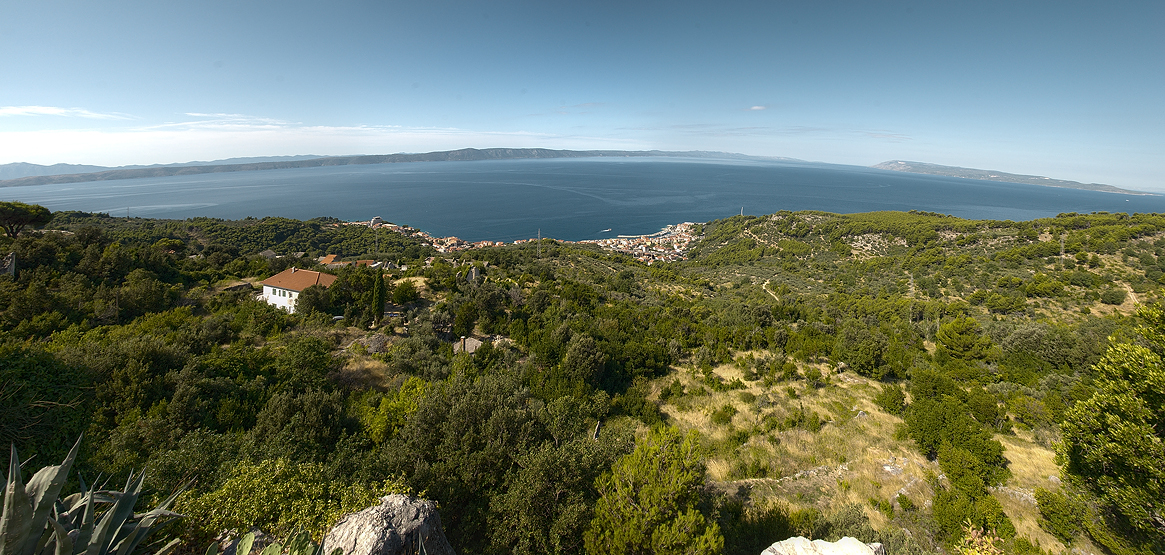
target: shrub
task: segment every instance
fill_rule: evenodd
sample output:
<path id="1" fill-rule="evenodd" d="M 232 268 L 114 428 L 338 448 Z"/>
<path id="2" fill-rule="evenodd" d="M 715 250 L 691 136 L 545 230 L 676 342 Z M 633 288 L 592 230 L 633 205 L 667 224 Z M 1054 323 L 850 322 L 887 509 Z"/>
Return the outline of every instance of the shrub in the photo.
<path id="1" fill-rule="evenodd" d="M 892 518 L 894 509 L 892 503 L 888 500 L 884 500 L 871 497 L 869 500 L 870 505 L 877 510 L 882 513 L 888 518 Z"/>
<path id="2" fill-rule="evenodd" d="M 670 399 L 676 399 L 681 398 L 684 394 L 684 388 L 681 382 L 676 378 L 670 385 L 662 389 L 659 396 L 660 402 L 665 402 Z"/>
<path id="3" fill-rule="evenodd" d="M 426 392 L 427 382 L 416 377 L 409 377 L 395 393 L 383 396 L 376 407 L 364 406 L 360 412 L 360 420 L 366 432 L 376 443 L 382 443 L 397 432 L 403 426 L 408 415 L 416 411 L 418 403 Z"/>
<path id="4" fill-rule="evenodd" d="M 905 396 L 899 386 L 895 385 L 886 385 L 874 399 L 875 403 L 881 408 L 891 414 L 900 416 L 904 413 L 906 405 Z"/>
<path id="5" fill-rule="evenodd" d="M 1108 289 L 1101 293 L 1100 298 L 1102 303 L 1112 305 L 1119 305 L 1124 303 L 1126 299 L 1127 293 L 1124 289 Z"/>
<path id="6" fill-rule="evenodd" d="M 732 418 L 736 415 L 737 411 L 735 407 L 729 404 L 725 404 L 719 409 L 718 409 L 711 414 L 711 420 L 714 424 L 725 425 L 731 423 Z"/>
<path id="7" fill-rule="evenodd" d="M 717 523 L 708 519 L 697 507 L 703 490 L 705 467 L 695 431 L 684 435 L 672 428 L 663 428 L 652 432 L 644 443 L 615 463 L 610 473 L 600 478 L 596 484 L 601 496 L 595 506 L 591 526 L 585 535 L 586 552 L 594 554 L 659 553 L 689 553 L 695 555 L 722 553 L 724 540 Z"/>
<path id="8" fill-rule="evenodd" d="M 194 536 L 212 535 L 226 529 L 241 532 L 256 527 L 274 535 L 284 537 L 296 531 L 307 531 L 318 540 L 342 515 L 374 505 L 379 497 L 394 493 L 410 494 L 411 490 L 399 480 L 388 480 L 373 484 L 347 484 L 327 481 L 323 465 L 311 463 L 296 464 L 282 458 L 256 464 L 240 463 L 222 485 L 214 491 L 198 496 L 189 496 L 182 502 L 181 509 L 190 515 Z"/>
<path id="9" fill-rule="evenodd" d="M 1065 494 L 1058 491 L 1053 492 L 1042 488 L 1036 488 L 1035 495 L 1040 515 L 1040 526 L 1053 535 L 1066 545 L 1071 545 L 1073 539 L 1081 530 L 1080 525 L 1084 517 L 1080 508 L 1073 505 Z"/>

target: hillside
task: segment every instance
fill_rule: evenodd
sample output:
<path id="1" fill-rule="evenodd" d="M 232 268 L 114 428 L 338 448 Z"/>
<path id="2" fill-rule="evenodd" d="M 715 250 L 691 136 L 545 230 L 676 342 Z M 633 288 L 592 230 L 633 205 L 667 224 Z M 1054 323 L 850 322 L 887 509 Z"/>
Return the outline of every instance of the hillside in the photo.
<path id="1" fill-rule="evenodd" d="M 790 535 L 882 541 L 890 553 L 951 553 L 972 527 L 994 531 L 1006 553 L 1148 553 L 1164 545 L 1152 526 L 1112 499 L 1085 463 L 1070 472 L 1056 465 L 1058 443 L 1088 441 L 1077 433 L 1088 412 L 1074 408 L 1103 402 L 1112 385 L 1113 348 L 1133 340 L 1157 350 L 1165 341 L 1159 286 L 1165 277 L 1165 215 L 1073 214 L 1028 222 L 974 221 L 920 212 L 851 214 L 780 212 L 766 217 L 734 217 L 701 225 L 688 261 L 650 265 L 595 246 L 541 241 L 441 255 L 416 238 L 330 220 L 155 220 L 75 213 L 58 213 L 48 230 L 0 240 L 18 259 L 16 278 L 0 276 L 0 383 L 6 384 L 1 436 L 38 461 L 57 461 L 79 433 L 86 432 L 79 470 L 119 478 L 144 467 L 159 494 L 190 483 L 179 503 L 186 552 L 201 552 L 219 530 L 259 527 L 280 536 L 302 528 L 317 534 L 342 513 L 389 491 L 413 491 L 438 502 L 450 542 L 462 553 L 606 553 L 604 541 L 702 543 L 690 552 L 753 554 Z M 292 266 L 335 273 L 336 285 L 301 296 L 302 314 L 287 314 L 253 298 L 253 284 Z M 395 263 L 383 273 L 363 267 L 324 268 L 314 258 L 325 254 Z M 483 341 L 472 355 L 453 349 L 463 335 Z M 1161 414 L 1160 399 L 1142 391 L 1149 414 Z M 1151 441 L 1145 464 L 1127 472 L 1154 472 Z M 383 317 L 377 298 L 389 300 L 393 316 Z"/>
<path id="2" fill-rule="evenodd" d="M 1098 191 L 1123 194 L 1139 195 L 1154 194 L 1124 189 L 1109 185 L 1093 183 L 1087 184 L 1074 181 L 1062 180 L 1039 176 L 1014 174 L 992 170 L 983 170 L 925 163 L 894 160 L 876 164 L 872 168 L 885 170 L 982 180 L 1066 188 Z"/>

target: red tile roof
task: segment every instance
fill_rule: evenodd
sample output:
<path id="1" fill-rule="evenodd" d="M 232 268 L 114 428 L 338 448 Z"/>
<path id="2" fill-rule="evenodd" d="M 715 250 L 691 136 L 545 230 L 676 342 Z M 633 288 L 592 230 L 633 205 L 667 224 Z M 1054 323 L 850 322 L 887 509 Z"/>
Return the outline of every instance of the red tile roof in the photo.
<path id="1" fill-rule="evenodd" d="M 263 281 L 263 285 L 299 292 L 313 285 L 321 285 L 326 288 L 328 287 L 337 279 L 336 276 L 324 273 L 294 268 L 290 268 Z"/>

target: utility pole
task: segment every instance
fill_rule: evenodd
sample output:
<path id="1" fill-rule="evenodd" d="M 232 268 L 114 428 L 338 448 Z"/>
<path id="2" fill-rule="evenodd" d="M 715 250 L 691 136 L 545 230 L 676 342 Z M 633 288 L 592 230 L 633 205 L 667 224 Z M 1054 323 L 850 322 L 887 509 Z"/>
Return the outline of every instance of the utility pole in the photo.
<path id="1" fill-rule="evenodd" d="M 538 256 L 540 259 L 541 255 L 541 242 L 540 227 L 538 230 Z"/>

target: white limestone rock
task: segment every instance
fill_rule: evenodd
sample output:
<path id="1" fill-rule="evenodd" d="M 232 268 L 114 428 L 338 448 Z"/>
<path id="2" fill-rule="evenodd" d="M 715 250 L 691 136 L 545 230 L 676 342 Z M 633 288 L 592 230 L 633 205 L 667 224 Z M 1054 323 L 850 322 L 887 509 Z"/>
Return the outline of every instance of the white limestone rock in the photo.
<path id="1" fill-rule="evenodd" d="M 851 537 L 845 537 L 835 542 L 829 542 L 822 540 L 812 540 L 802 537 L 794 537 L 775 543 L 762 552 L 761 555 L 885 555 L 885 550 L 880 543 L 867 544 Z"/>
<path id="2" fill-rule="evenodd" d="M 344 516 L 323 538 L 322 553 L 329 554 L 338 547 L 346 555 L 402 555 L 420 552 L 421 543 L 427 555 L 456 555 L 444 534 L 439 514 L 433 502 L 413 498 L 403 495 L 394 494 L 381 498 L 381 504 Z"/>

